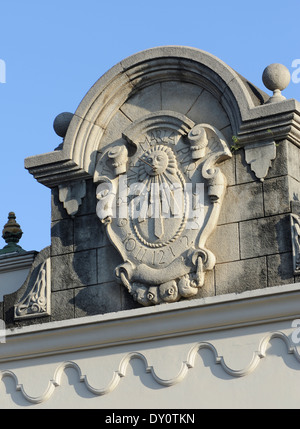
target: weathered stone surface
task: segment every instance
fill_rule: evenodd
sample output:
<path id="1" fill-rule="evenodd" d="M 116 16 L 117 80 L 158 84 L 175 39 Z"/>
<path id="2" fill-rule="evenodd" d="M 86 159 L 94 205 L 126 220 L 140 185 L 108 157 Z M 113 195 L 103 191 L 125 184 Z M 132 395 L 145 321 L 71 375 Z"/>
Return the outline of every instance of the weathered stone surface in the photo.
<path id="1" fill-rule="evenodd" d="M 115 276 L 115 269 L 118 265 L 122 263 L 122 259 L 120 255 L 114 247 L 110 245 L 97 249 L 97 262 L 98 272 L 97 283 L 106 283 L 110 282 L 115 281 L 116 277 Z"/>
<path id="2" fill-rule="evenodd" d="M 140 91 L 133 95 L 126 101 L 121 108 L 121 111 L 125 113 L 127 117 L 133 121 L 141 117 L 146 115 L 147 113 L 157 111 L 162 109 L 161 92 L 161 84 L 159 83 L 144 88 Z"/>
<path id="3" fill-rule="evenodd" d="M 92 215 L 80 216 L 76 217 L 74 221 L 74 250 L 77 251 L 91 249 L 101 247 L 109 244 L 105 229 L 104 228 L 96 214 L 90 214 Z"/>
<path id="4" fill-rule="evenodd" d="M 265 256 L 264 257 L 256 258 L 237 261 L 221 264 L 217 264 L 215 269 L 216 273 L 216 293 L 217 295 L 229 293 L 240 293 L 244 291 L 268 287 L 267 286 L 267 265 Z"/>
<path id="5" fill-rule="evenodd" d="M 95 190 L 96 186 L 91 179 L 90 180 L 86 180 L 86 195 L 82 200 L 81 204 L 76 215 L 76 217 L 95 213 L 96 195 Z"/>
<path id="6" fill-rule="evenodd" d="M 161 86 L 162 110 L 169 110 L 179 112 L 183 114 L 188 115 L 188 113 L 196 102 L 202 91 L 202 89 L 195 85 L 187 83 L 172 81 L 174 82 L 162 82 Z"/>
<path id="7" fill-rule="evenodd" d="M 52 273 L 51 282 L 53 291 L 73 288 L 97 283 L 96 250 L 89 250 L 56 256 L 51 257 L 52 269 Z"/>
<path id="8" fill-rule="evenodd" d="M 239 230 L 238 223 L 232 223 L 230 224 L 222 225 L 218 226 L 210 238 L 208 239 L 207 244 L 208 248 L 215 254 L 217 263 L 229 262 L 240 259 L 239 242 Z"/>
<path id="9" fill-rule="evenodd" d="M 59 195 L 58 187 L 56 187 L 51 190 L 51 219 L 52 221 L 56 221 L 60 220 L 64 218 L 69 218 L 69 216 L 63 206 L 63 203 L 59 201 L 59 198 L 58 193 Z"/>
<path id="10" fill-rule="evenodd" d="M 231 158 L 222 163 L 221 167 L 223 173 L 226 178 L 227 186 L 232 186 L 236 184 L 236 160 L 235 156 L 232 156 Z"/>
<path id="11" fill-rule="evenodd" d="M 284 143 L 280 143 L 285 146 L 286 152 L 286 162 L 285 162 L 287 170 L 288 170 L 288 174 L 299 182 L 300 182 L 300 167 L 299 169 L 300 161 L 300 149 L 290 142 L 286 141 L 282 142 Z"/>
<path id="12" fill-rule="evenodd" d="M 274 255 L 267 256 L 268 274 L 268 287 L 280 285 L 285 284 L 289 284 L 294 282 L 295 278 L 293 274 L 293 259 L 291 251 L 286 253 L 282 253 Z"/>
<path id="13" fill-rule="evenodd" d="M 67 290 L 55 291 L 51 293 L 51 305 L 52 309 L 51 316 L 51 321 L 57 321 L 61 320 L 70 319 L 74 317 L 74 289 Z"/>
<path id="14" fill-rule="evenodd" d="M 279 177 L 265 180 L 263 184 L 264 200 L 264 205 L 265 215 L 267 216 L 290 212 L 291 208 L 291 201 L 300 201 L 300 183 L 293 178 L 289 176 L 281 176 Z"/>
<path id="15" fill-rule="evenodd" d="M 113 142 L 120 141 L 122 138 L 122 130 L 126 128 L 131 123 L 131 119 L 123 112 L 123 108 L 127 112 L 126 106 L 128 106 L 126 102 L 115 114 L 105 129 L 105 131 L 101 140 L 102 144 L 102 147 L 110 144 Z M 139 107 L 134 105 L 134 110 L 138 116 Z"/>
<path id="16" fill-rule="evenodd" d="M 79 317 L 110 312 L 115 311 L 119 311 L 122 309 L 121 294 L 121 287 L 119 284 L 112 282 L 99 285 L 92 286 L 81 288 L 75 290 L 75 317 Z"/>
<path id="17" fill-rule="evenodd" d="M 74 222 L 72 218 L 63 219 L 55 222 L 52 222 L 51 227 L 51 255 L 56 255 L 68 253 L 73 252 L 74 248 L 73 244 L 74 242 Z"/>
<path id="18" fill-rule="evenodd" d="M 199 123 L 210 123 L 216 127 L 223 132 L 223 129 L 227 127 L 230 123 L 229 119 L 223 107 L 220 103 L 220 101 L 209 92 L 204 89 L 191 107 L 187 114 L 194 122 Z M 232 131 L 231 129 L 231 136 L 230 134 L 229 144 L 231 143 Z"/>
<path id="19" fill-rule="evenodd" d="M 212 270 L 207 272 L 205 278 L 205 283 L 203 287 L 198 289 L 197 296 L 196 294 L 194 298 L 204 298 L 212 296 L 215 296 L 216 293 L 215 288 L 215 268 Z"/>
<path id="20" fill-rule="evenodd" d="M 258 182 L 250 183 L 227 187 L 227 189 L 218 224 L 222 224 L 240 221 L 264 216 L 263 205 L 263 199 L 262 184 Z"/>
<path id="21" fill-rule="evenodd" d="M 240 222 L 240 234 L 241 256 L 242 259 L 277 253 L 287 252 L 291 250 L 290 225 L 289 216 L 281 216 L 273 216 L 268 218 L 254 219 L 250 221 Z"/>
<path id="22" fill-rule="evenodd" d="M 272 162 L 266 178 L 267 179 L 284 175 L 289 174 L 288 157 L 288 149 L 289 145 L 294 146 L 293 144 L 285 140 L 281 141 L 276 142 L 276 157 Z"/>

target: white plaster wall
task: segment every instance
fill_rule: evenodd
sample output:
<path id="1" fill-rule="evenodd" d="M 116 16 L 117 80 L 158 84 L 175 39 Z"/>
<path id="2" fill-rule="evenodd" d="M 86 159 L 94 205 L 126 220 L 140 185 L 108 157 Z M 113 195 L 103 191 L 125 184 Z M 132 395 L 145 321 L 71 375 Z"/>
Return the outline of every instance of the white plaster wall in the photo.
<path id="1" fill-rule="evenodd" d="M 14 271 L 8 272 L 0 273 L 0 301 L 3 301 L 3 296 L 9 294 L 10 294 L 18 290 L 22 286 L 26 279 L 28 274 L 29 274 L 29 268 L 25 268 L 27 269 L 22 269 Z"/>
<path id="2" fill-rule="evenodd" d="M 42 326 L 22 328 L 16 332 L 8 333 L 6 344 L 0 344 L 1 363 L 0 408 L 65 408 L 140 409 L 263 408 L 298 408 L 300 391 L 300 347 L 295 342 L 295 329 L 292 324 L 296 317 L 300 301 L 300 284 L 275 288 L 264 292 L 242 294 L 228 297 L 224 300 L 218 297 L 137 310 L 115 313 Z M 200 323 L 205 314 L 204 322 L 211 315 L 215 323 Z M 161 323 L 161 335 L 156 333 Z M 153 336 L 151 339 L 151 322 L 153 327 Z"/>

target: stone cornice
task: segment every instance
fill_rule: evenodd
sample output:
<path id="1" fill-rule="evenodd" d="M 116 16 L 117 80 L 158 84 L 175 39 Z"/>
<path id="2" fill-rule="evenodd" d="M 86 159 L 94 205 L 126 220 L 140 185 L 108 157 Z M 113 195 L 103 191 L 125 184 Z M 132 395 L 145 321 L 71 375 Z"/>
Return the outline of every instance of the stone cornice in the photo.
<path id="1" fill-rule="evenodd" d="M 286 139 L 289 140 L 298 146 L 300 146 L 300 103 L 293 99 L 285 100 L 279 103 L 267 104 L 255 107 L 249 110 L 243 119 L 238 134 L 238 143 L 243 146 L 254 143 L 272 139 L 278 141 Z"/>
<path id="2" fill-rule="evenodd" d="M 6 272 L 10 272 L 26 268 L 30 268 L 37 253 L 36 251 L 33 251 L 29 252 L 18 253 L 12 254 L 8 254 L 0 258 L 0 273 Z"/>
<path id="3" fill-rule="evenodd" d="M 300 317 L 300 283 L 235 294 L 185 301 L 176 303 L 100 315 L 30 326 L 6 331 L 6 343 L 0 345 L 0 363 L 22 359 L 59 354 L 74 351 L 80 351 L 98 349 L 117 345 L 130 344 L 185 335 L 198 334 L 261 324 L 278 321 L 293 320 Z"/>

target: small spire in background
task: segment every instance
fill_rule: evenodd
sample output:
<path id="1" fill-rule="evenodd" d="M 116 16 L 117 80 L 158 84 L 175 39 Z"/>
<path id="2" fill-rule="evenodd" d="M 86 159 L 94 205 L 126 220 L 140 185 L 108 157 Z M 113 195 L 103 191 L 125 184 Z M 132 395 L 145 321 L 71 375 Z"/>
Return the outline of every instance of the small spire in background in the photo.
<path id="1" fill-rule="evenodd" d="M 23 233 L 20 226 L 16 221 L 16 216 L 14 212 L 10 212 L 8 215 L 8 220 L 3 229 L 2 233 L 2 237 L 7 244 L 4 248 L 0 250 L 0 255 L 11 253 L 17 253 L 24 252 L 21 246 L 17 244 L 22 237 Z"/>

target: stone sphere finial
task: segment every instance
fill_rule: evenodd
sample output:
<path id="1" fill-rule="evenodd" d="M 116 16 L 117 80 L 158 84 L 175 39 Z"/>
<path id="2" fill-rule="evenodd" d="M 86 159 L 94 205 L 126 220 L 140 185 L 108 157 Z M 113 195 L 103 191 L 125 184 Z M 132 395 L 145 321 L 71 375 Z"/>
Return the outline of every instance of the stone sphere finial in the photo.
<path id="1" fill-rule="evenodd" d="M 55 133 L 59 136 L 63 138 L 65 137 L 68 127 L 74 115 L 73 114 L 73 113 L 68 112 L 64 112 L 56 116 L 55 120 L 54 118 L 53 126 Z"/>
<path id="2" fill-rule="evenodd" d="M 273 95 L 268 101 L 268 103 L 276 102 L 281 101 L 286 99 L 281 93 L 282 89 L 283 90 L 289 85 L 291 77 L 290 73 L 287 67 L 281 64 L 277 63 L 273 63 L 265 68 L 263 72 L 262 78 L 263 82 L 267 89 L 273 91 Z"/>

